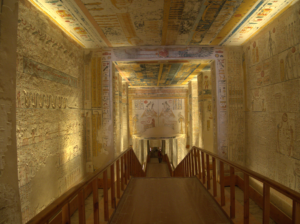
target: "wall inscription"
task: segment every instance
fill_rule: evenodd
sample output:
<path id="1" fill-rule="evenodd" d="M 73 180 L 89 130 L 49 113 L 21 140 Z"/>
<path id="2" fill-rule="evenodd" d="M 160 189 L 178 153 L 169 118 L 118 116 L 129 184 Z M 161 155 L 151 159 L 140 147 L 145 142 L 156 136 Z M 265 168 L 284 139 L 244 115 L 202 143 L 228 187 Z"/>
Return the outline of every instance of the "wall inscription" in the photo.
<path id="1" fill-rule="evenodd" d="M 66 85 L 77 88 L 78 84 L 78 82 L 77 78 L 73 77 L 62 72 L 42 64 L 32 60 L 25 57 L 24 58 L 24 68 L 23 72 L 28 74 L 37 76 L 41 78 Z"/>

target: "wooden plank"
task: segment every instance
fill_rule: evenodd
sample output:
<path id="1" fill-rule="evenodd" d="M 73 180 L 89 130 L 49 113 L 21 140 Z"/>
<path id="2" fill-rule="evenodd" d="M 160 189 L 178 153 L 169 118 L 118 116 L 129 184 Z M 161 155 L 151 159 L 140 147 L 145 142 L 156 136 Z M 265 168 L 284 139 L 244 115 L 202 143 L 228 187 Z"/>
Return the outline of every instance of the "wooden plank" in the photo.
<path id="1" fill-rule="evenodd" d="M 67 203 L 63 206 L 62 211 L 62 224 L 70 224 L 70 216 L 69 203 Z"/>
<path id="2" fill-rule="evenodd" d="M 209 156 L 210 155 L 206 154 L 206 164 L 207 178 L 207 188 L 209 191 L 210 187 L 210 169 L 209 160 Z"/>
<path id="3" fill-rule="evenodd" d="M 108 192 L 107 181 L 108 183 L 107 178 L 107 171 L 106 169 L 103 173 L 103 183 L 104 187 L 103 189 L 104 205 L 104 217 L 105 221 L 108 221 L 109 219 L 109 215 L 108 200 Z"/>
<path id="4" fill-rule="evenodd" d="M 225 185 L 224 180 L 224 164 L 221 160 L 220 163 L 220 188 L 221 202 L 221 206 L 225 206 L 225 187 L 224 183 Z"/>
<path id="5" fill-rule="evenodd" d="M 125 185 L 127 185 L 127 173 L 128 167 L 127 160 L 127 156 L 125 153 L 124 158 L 124 177 Z"/>
<path id="6" fill-rule="evenodd" d="M 95 179 L 94 179 L 92 183 L 93 191 L 93 212 L 94 220 L 94 224 L 99 224 L 99 205 L 98 188 L 98 178 L 97 178 Z"/>
<path id="7" fill-rule="evenodd" d="M 300 203 L 294 200 L 293 201 L 293 213 L 292 220 L 293 224 L 300 224 Z"/>
<path id="8" fill-rule="evenodd" d="M 263 224 L 268 224 L 270 219 L 270 185 L 268 183 L 264 183 L 263 186 Z"/>
<path id="9" fill-rule="evenodd" d="M 197 154 L 198 166 L 198 177 L 200 181 L 201 179 L 201 170 L 200 155 L 200 150 L 197 150 Z"/>
<path id="10" fill-rule="evenodd" d="M 86 223 L 85 216 L 85 205 L 84 190 L 82 189 L 78 194 L 78 206 L 79 220 L 79 224 L 84 224 Z"/>
<path id="11" fill-rule="evenodd" d="M 115 191 L 115 179 L 114 168 L 114 164 L 112 164 L 110 168 L 111 174 L 111 208 L 116 208 L 116 204 Z"/>
<path id="12" fill-rule="evenodd" d="M 121 190 L 124 191 L 124 167 L 123 169 L 124 165 L 124 159 L 125 158 L 121 157 Z"/>
<path id="13" fill-rule="evenodd" d="M 204 185 L 205 183 L 205 158 L 204 160 L 205 156 L 203 151 L 201 151 L 201 156 L 202 162 L 201 160 L 202 166 L 202 181 Z"/>
<path id="14" fill-rule="evenodd" d="M 216 160 L 213 156 L 212 160 L 213 170 L 213 196 L 216 197 L 217 195 L 217 184 L 216 169 Z"/>
<path id="15" fill-rule="evenodd" d="M 120 198 L 120 163 L 119 165 L 120 161 L 118 160 L 117 159 L 116 166 L 116 172 L 117 186 L 117 198 Z"/>
<path id="16" fill-rule="evenodd" d="M 244 224 L 249 224 L 249 176 L 246 174 L 244 174 Z"/>
<path id="17" fill-rule="evenodd" d="M 235 177 L 234 172 L 235 174 L 234 167 L 231 166 L 230 169 L 230 181 L 231 179 L 230 184 L 230 217 L 231 219 L 235 218 Z"/>

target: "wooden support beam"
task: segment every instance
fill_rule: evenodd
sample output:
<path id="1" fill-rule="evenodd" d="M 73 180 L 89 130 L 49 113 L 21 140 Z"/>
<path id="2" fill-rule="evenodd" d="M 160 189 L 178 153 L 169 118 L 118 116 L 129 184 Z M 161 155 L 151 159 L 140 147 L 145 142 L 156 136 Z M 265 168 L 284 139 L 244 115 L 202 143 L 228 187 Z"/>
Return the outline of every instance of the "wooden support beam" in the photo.
<path id="1" fill-rule="evenodd" d="M 124 159 L 124 177 L 125 185 L 127 185 L 127 169 L 128 171 L 127 157 L 125 153 L 123 157 Z"/>
<path id="2" fill-rule="evenodd" d="M 263 186 L 263 224 L 267 224 L 269 223 L 270 215 L 270 185 L 268 183 L 264 183 Z"/>
<path id="3" fill-rule="evenodd" d="M 230 217 L 231 219 L 235 218 L 235 177 L 234 172 L 235 174 L 234 167 L 231 166 L 230 169 Z"/>
<path id="4" fill-rule="evenodd" d="M 216 160 L 213 156 L 212 160 L 213 170 L 213 196 L 216 197 L 217 195 L 217 184 L 216 169 Z"/>
<path id="5" fill-rule="evenodd" d="M 201 179 L 201 170 L 200 155 L 200 150 L 197 150 L 197 154 L 198 166 L 198 177 L 200 181 Z"/>
<path id="6" fill-rule="evenodd" d="M 115 180 L 114 169 L 114 165 L 113 163 L 110 167 L 111 175 L 111 208 L 116 208 L 116 204 L 115 191 Z"/>
<path id="7" fill-rule="evenodd" d="M 224 163 L 220 161 L 220 188 L 221 202 L 221 206 L 225 206 L 225 186 L 224 171 Z"/>
<path id="8" fill-rule="evenodd" d="M 191 153 L 191 158 L 192 164 L 191 162 L 192 168 L 192 176 L 196 175 L 195 174 L 195 168 L 194 163 L 195 165 L 194 160 L 194 149 L 192 149 L 190 155 Z"/>
<path id="9" fill-rule="evenodd" d="M 248 175 L 244 173 L 244 224 L 249 224 L 249 175 Z"/>
<path id="10" fill-rule="evenodd" d="M 62 224 L 70 224 L 70 216 L 69 203 L 67 203 L 63 206 L 62 211 Z"/>
<path id="11" fill-rule="evenodd" d="M 118 159 L 116 162 L 116 172 L 117 186 L 117 198 L 121 199 L 120 198 L 120 163 L 119 165 L 120 161 Z"/>
<path id="12" fill-rule="evenodd" d="M 300 203 L 294 200 L 293 201 L 293 213 L 292 218 L 293 224 L 300 224 Z"/>
<path id="13" fill-rule="evenodd" d="M 210 187 L 210 169 L 209 158 L 209 154 L 206 154 L 206 164 L 207 178 L 207 188 L 209 191 Z"/>
<path id="14" fill-rule="evenodd" d="M 79 224 L 84 224 L 86 223 L 85 216 L 85 205 L 84 190 L 82 189 L 78 194 L 78 206 L 79 220 Z"/>
<path id="15" fill-rule="evenodd" d="M 107 181 L 108 183 L 107 178 L 107 171 L 106 169 L 103 173 L 103 192 L 104 196 L 103 194 L 104 200 L 104 217 L 105 221 L 108 221 L 109 219 L 109 215 L 108 200 L 108 192 Z"/>
<path id="16" fill-rule="evenodd" d="M 98 189 L 98 178 L 97 178 L 95 179 L 94 179 L 92 183 L 93 195 L 93 212 L 94 220 L 94 224 L 99 224 L 99 206 Z M 107 179 L 106 178 L 106 183 L 107 183 Z M 107 184 L 106 185 L 107 188 Z"/>
<path id="17" fill-rule="evenodd" d="M 205 156 L 203 150 L 201 153 L 201 158 L 202 162 L 201 160 L 202 166 L 202 181 L 204 185 L 205 183 L 205 158 L 204 160 Z"/>
<path id="18" fill-rule="evenodd" d="M 124 159 L 122 155 L 121 160 L 121 190 L 124 191 Z"/>

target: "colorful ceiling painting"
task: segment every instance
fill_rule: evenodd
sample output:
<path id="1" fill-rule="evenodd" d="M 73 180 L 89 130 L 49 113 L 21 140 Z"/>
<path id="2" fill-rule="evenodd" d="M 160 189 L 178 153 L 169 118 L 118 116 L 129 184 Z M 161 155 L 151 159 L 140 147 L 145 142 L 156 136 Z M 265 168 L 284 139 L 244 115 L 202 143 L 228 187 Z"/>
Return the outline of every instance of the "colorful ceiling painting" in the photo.
<path id="1" fill-rule="evenodd" d="M 115 71 L 119 73 L 131 86 L 172 86 L 185 85 L 191 80 L 195 77 L 203 70 L 209 70 L 211 60 L 183 60 L 181 61 L 138 61 L 114 62 L 115 67 L 116 67 Z"/>
<path id="2" fill-rule="evenodd" d="M 297 0 L 180 0 L 87 0 L 29 0 L 51 18 L 66 32 L 84 47 L 88 48 L 113 47 L 144 46 L 158 46 L 175 45 L 179 46 L 196 45 L 241 45 L 251 37 L 261 30 L 267 24 L 288 8 L 292 6 Z"/>
<path id="3" fill-rule="evenodd" d="M 81 45 L 86 48 L 98 48 L 103 47 L 108 45 L 103 41 L 100 35 L 92 24 L 82 11 L 80 7 L 76 4 L 76 0 L 63 0 L 65 1 L 57 0 L 29 0 L 30 2 L 43 12 L 65 31 L 69 35 L 77 42 Z"/>

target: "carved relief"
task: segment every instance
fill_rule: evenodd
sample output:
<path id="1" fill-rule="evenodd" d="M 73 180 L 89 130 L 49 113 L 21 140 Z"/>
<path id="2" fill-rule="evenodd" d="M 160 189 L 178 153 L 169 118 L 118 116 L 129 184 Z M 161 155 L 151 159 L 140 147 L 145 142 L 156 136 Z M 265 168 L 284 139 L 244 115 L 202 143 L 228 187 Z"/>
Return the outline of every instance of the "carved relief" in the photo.
<path id="1" fill-rule="evenodd" d="M 35 93 L 28 92 L 24 90 L 23 92 L 24 92 L 25 105 L 28 109 L 31 105 L 33 108 L 37 108 L 38 104 L 40 108 L 44 108 L 44 104 L 46 108 L 50 108 L 50 105 L 54 110 L 57 106 L 57 108 L 62 109 L 66 109 L 67 105 L 67 98 L 66 98 L 62 96 L 55 96 L 43 94 Z"/>

